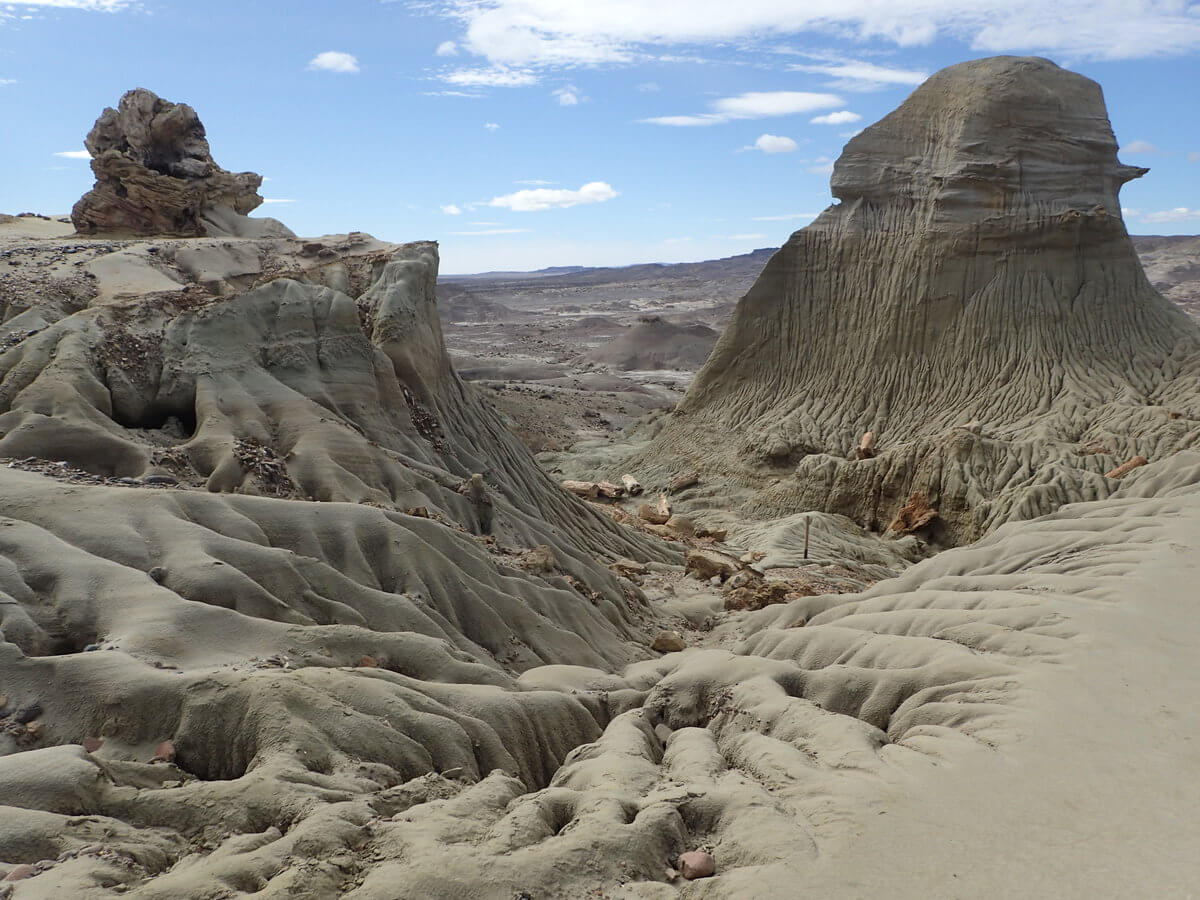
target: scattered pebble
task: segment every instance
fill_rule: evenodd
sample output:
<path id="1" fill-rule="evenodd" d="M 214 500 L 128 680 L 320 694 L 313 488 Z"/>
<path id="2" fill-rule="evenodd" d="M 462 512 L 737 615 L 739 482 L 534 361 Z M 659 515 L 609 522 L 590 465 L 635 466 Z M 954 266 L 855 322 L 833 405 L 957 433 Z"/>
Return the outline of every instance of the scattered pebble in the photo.
<path id="1" fill-rule="evenodd" d="M 677 865 L 684 878 L 691 880 L 714 876 L 716 869 L 715 858 L 709 853 L 702 851 L 695 850 L 686 852 L 680 855 Z"/>
<path id="2" fill-rule="evenodd" d="M 678 632 L 672 631 L 662 631 L 655 637 L 650 649 L 662 653 L 678 652 L 686 649 L 687 645 L 683 638 Z"/>
<path id="3" fill-rule="evenodd" d="M 41 716 L 43 712 L 43 707 L 36 701 L 18 710 L 13 717 L 14 721 L 18 724 L 26 724 L 35 720 Z"/>
<path id="4" fill-rule="evenodd" d="M 176 749 L 174 744 L 171 740 L 167 740 L 160 743 L 156 748 L 155 755 L 150 761 L 151 764 L 160 763 L 173 763 L 176 756 Z"/>

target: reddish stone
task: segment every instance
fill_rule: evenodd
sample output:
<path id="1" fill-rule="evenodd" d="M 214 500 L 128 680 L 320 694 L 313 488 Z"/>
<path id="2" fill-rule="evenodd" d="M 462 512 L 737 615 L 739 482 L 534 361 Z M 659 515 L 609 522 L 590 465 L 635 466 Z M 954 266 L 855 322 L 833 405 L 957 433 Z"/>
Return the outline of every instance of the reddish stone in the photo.
<path id="1" fill-rule="evenodd" d="M 680 855 L 678 862 L 678 867 L 684 878 L 691 880 L 696 879 L 710 877 L 715 874 L 716 866 L 714 857 L 709 853 L 702 851 L 689 851 Z"/>
<path id="2" fill-rule="evenodd" d="M 33 865 L 25 864 L 14 866 L 2 880 L 8 882 L 13 882 L 26 879 L 34 876 L 38 874 L 38 870 Z"/>
<path id="3" fill-rule="evenodd" d="M 89 753 L 92 753 L 100 749 L 104 743 L 104 739 L 96 737 L 88 737 L 83 739 L 82 745 L 85 751 Z"/>

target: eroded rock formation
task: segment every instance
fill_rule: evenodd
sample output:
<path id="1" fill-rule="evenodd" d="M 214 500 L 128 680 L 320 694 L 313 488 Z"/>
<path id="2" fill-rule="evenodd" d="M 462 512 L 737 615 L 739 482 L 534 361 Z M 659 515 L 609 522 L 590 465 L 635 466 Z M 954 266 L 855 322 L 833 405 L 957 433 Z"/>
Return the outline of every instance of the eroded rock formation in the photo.
<path id="1" fill-rule="evenodd" d="M 747 295 L 680 407 L 643 458 L 644 466 L 697 468 L 757 489 L 743 509 L 760 517 L 823 508 L 882 530 L 913 492 L 923 492 L 939 514 L 934 527 L 945 541 L 970 540 L 1002 521 L 1049 512 L 1065 502 L 1106 497 L 1117 485 L 1103 474 L 1138 453 L 1157 460 L 1200 438 L 1200 329 L 1148 285 L 1122 222 L 1117 190 L 1147 170 L 1121 165 L 1099 85 L 1043 59 L 1000 57 L 955 65 L 934 75 L 895 111 L 851 140 L 835 165 L 831 183 L 837 202 L 778 251 Z M 857 453 L 865 432 L 874 432 L 873 455 Z"/>
<path id="2" fill-rule="evenodd" d="M 74 205 L 71 218 L 80 234 L 110 233 L 193 236 L 207 234 L 205 216 L 245 215 L 264 202 L 257 192 L 263 177 L 252 172 L 231 173 L 217 165 L 212 156 L 203 125 L 192 107 L 165 100 L 141 87 L 123 94 L 117 109 L 105 108 L 85 140 L 97 184 Z"/>

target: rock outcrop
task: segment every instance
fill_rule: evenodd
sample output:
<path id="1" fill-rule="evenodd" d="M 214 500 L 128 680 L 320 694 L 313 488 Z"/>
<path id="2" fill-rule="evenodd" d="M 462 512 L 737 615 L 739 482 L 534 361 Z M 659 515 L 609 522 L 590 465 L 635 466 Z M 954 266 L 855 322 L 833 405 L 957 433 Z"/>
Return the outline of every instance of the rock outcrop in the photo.
<path id="1" fill-rule="evenodd" d="M 938 511 L 934 538 L 949 542 L 973 539 L 1003 521 L 1046 513 L 1067 502 L 1107 497 L 1118 485 L 1103 474 L 1138 453 L 1153 461 L 1200 440 L 1200 329 L 1147 283 L 1121 218 L 1118 188 L 1148 170 L 1121 165 L 1099 85 L 1043 59 L 1000 57 L 959 64 L 935 74 L 895 111 L 848 142 L 831 175 L 836 203 L 777 252 L 747 295 L 677 411 L 641 459 L 642 467 L 696 468 L 754 490 L 742 510 L 761 517 L 822 508 L 881 530 L 915 491 Z M 858 452 L 866 432 L 875 433 L 871 453 Z"/>
<path id="2" fill-rule="evenodd" d="M 91 156 L 96 185 L 73 206 L 72 221 L 80 233 L 198 236 L 210 233 L 206 218 L 225 219 L 231 214 L 244 216 L 264 202 L 257 192 L 263 177 L 252 172 L 231 173 L 217 165 L 212 156 L 203 125 L 192 107 L 165 100 L 141 87 L 123 94 L 117 109 L 105 108 L 84 142 Z"/>

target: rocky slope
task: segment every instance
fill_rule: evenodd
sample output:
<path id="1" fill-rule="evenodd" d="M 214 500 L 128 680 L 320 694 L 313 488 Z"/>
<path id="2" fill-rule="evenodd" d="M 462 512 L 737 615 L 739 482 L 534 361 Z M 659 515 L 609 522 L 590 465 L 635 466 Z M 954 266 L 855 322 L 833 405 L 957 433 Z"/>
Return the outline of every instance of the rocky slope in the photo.
<path id="1" fill-rule="evenodd" d="M 924 83 L 900 108 L 851 140 L 835 166 L 831 185 L 838 202 L 778 251 L 746 296 L 682 403 L 639 463 L 646 467 L 695 468 L 758 489 L 743 508 L 759 517 L 822 508 L 881 530 L 916 491 L 937 510 L 934 536 L 948 543 L 974 539 L 1004 521 L 1049 512 L 1066 502 L 1107 497 L 1118 483 L 1104 474 L 1137 455 L 1160 460 L 1200 437 L 1200 328 L 1148 284 L 1119 214 L 1118 188 L 1145 171 L 1120 164 L 1098 85 L 1042 59 L 996 58 L 952 66 Z M 875 441 L 865 454 L 856 452 L 868 431 Z"/>
<path id="2" fill-rule="evenodd" d="M 1000 896 L 1017 884 L 1043 896 L 1183 896 L 1198 879 L 1195 759 L 1199 615 L 1189 571 L 1200 548 L 1200 456 L 1184 450 L 1133 471 L 1107 499 L 1001 527 L 983 541 L 906 568 L 901 541 L 879 541 L 830 514 L 812 517 L 813 558 L 798 556 L 805 516 L 765 529 L 759 562 L 793 569 L 785 580 L 738 564 L 744 550 L 693 537 L 668 545 L 618 524 L 557 488 L 448 362 L 434 300 L 437 249 L 428 242 L 391 246 L 357 233 L 318 239 L 157 237 L 139 241 L 69 235 L 43 220 L 0 224 L 1 300 L 0 463 L 0 897 L 278 898 L 788 898 L 805 889 L 824 895 L 936 896 L 961 875 L 964 896 Z M 681 547 L 732 574 L 724 585 L 682 574 Z M 764 609 L 739 611 L 734 580 L 774 597 Z"/>

